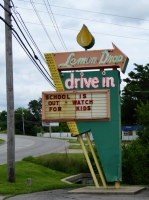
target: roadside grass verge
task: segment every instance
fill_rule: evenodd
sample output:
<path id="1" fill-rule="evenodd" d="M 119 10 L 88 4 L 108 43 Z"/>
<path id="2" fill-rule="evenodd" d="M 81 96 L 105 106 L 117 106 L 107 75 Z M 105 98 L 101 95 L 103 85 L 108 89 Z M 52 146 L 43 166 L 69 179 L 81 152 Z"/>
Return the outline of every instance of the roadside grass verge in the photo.
<path id="1" fill-rule="evenodd" d="M 58 153 L 51 153 L 53 154 L 41 155 L 43 156 L 33 157 L 31 156 L 23 158 L 24 161 L 26 161 L 38 164 L 54 170 L 69 174 L 73 175 L 75 174 L 89 172 L 89 169 L 85 159 L 84 154 L 76 154 Z"/>
<path id="2" fill-rule="evenodd" d="M 0 139 L 0 145 L 1 145 L 5 143 L 5 140 Z"/>
<path id="3" fill-rule="evenodd" d="M 2 131 L 0 131 L 0 134 L 4 134 L 8 131 L 4 130 Z"/>
<path id="4" fill-rule="evenodd" d="M 70 144 L 69 149 L 82 149 L 81 145 L 71 145 Z"/>
<path id="5" fill-rule="evenodd" d="M 75 143 L 73 144 L 77 143 L 75 144 L 80 144 L 79 140 L 76 139 L 78 138 L 73 139 L 67 138 L 58 138 L 54 137 L 54 139 L 63 140 L 65 140 L 69 142 L 70 143 Z M 84 143 L 87 144 L 87 140 L 83 140 Z M 53 137 L 52 136 L 52 138 L 53 138 Z"/>
<path id="6" fill-rule="evenodd" d="M 52 170 L 43 166 L 23 161 L 18 161 L 20 162 L 16 162 L 15 166 L 16 176 L 16 181 L 15 183 L 11 183 L 7 181 L 7 165 L 0 165 L 0 194 L 7 194 L 12 196 L 20 194 L 30 193 L 40 191 L 55 189 L 62 188 L 79 187 L 79 185 L 73 184 L 68 184 L 61 181 L 61 179 L 69 176 L 71 174 L 68 174 Z M 27 178 L 31 178 L 32 182 L 31 186 L 29 188 L 26 184 L 27 180 Z"/>

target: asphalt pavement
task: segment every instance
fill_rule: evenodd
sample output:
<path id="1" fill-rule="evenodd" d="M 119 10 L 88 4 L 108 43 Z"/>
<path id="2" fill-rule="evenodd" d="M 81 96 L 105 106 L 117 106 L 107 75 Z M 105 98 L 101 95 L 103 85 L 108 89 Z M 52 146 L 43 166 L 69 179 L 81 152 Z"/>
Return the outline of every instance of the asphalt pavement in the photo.
<path id="1" fill-rule="evenodd" d="M 91 199 L 94 200 L 149 200 L 149 190 L 145 190 L 136 194 L 132 195 L 124 194 L 87 194 L 68 193 L 73 190 L 71 189 L 55 189 L 57 190 L 53 190 L 47 191 L 39 192 L 28 194 L 20 195 L 8 198 L 10 200 L 49 200 L 47 199 L 56 200 L 87 200 Z"/>
<path id="2" fill-rule="evenodd" d="M 25 136 L 15 135 L 15 161 L 23 160 L 21 159 L 28 156 L 38 156 L 54 152 L 59 152 L 63 150 L 64 151 L 68 148 L 69 144 L 67 141 L 50 138 L 38 137 L 29 136 Z M 7 163 L 7 134 L 0 134 L 0 139 L 2 139 L 6 141 L 6 143 L 5 144 L 0 146 L 0 164 L 4 164 Z"/>

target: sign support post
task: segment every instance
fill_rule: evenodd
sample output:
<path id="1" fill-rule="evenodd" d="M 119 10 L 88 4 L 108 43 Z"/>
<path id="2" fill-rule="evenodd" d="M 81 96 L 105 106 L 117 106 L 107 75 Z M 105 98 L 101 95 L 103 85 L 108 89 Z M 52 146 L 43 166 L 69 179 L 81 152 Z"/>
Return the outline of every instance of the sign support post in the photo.
<path id="1" fill-rule="evenodd" d="M 105 189 L 106 187 L 107 189 L 107 185 L 103 174 L 101 168 L 99 164 L 96 156 L 94 150 L 90 139 L 88 133 L 85 133 L 86 138 L 91 151 L 93 157 L 97 168 L 98 170 L 99 175 L 101 179 L 102 183 Z"/>
<path id="2" fill-rule="evenodd" d="M 85 157 L 89 167 L 91 174 L 95 184 L 96 188 L 99 188 L 99 185 L 95 174 L 92 166 L 90 160 L 85 146 L 83 142 L 82 136 L 80 135 L 78 135 L 78 139 L 82 147 Z"/>

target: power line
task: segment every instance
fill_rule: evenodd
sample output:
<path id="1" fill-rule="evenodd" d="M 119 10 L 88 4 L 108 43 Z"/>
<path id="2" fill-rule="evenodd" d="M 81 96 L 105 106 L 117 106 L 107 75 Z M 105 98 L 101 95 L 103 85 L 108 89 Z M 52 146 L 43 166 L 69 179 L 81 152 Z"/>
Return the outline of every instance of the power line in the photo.
<path id="1" fill-rule="evenodd" d="M 36 66 L 37 68 L 40 72 L 46 79 L 50 84 L 53 88 L 54 86 L 52 82 L 51 83 L 52 78 L 51 77 L 47 71 L 44 67 L 41 62 L 38 58 L 34 52 L 34 51 L 29 43 L 21 29 L 16 20 L 12 14 L 12 13 L 8 11 L 0 4 L 1 7 L 12 16 L 17 26 L 25 39 L 27 43 L 31 49 L 34 55 L 34 59 L 26 47 L 16 31 L 6 23 L 7 25 L 8 26 L 14 31 L 17 36 L 17 37 L 15 36 L 13 32 L 12 32 L 14 36 L 24 50 L 32 61 Z M 43 68 L 46 72 L 50 78 L 50 79 L 48 78 L 38 64 L 35 60 L 35 59 L 39 61 Z M 4 22 L 6 21 L 4 20 L 3 20 Z M 13 4 L 12 0 L 11 1 Z M 14 4 L 13 5 L 14 7 Z"/>
<path id="2" fill-rule="evenodd" d="M 57 50 L 50 37 L 45 27 L 43 22 L 42 21 L 38 12 L 35 6 L 33 1 L 31 0 L 30 1 L 35 12 L 44 30 L 48 37 L 56 52 L 57 52 Z"/>
<path id="3" fill-rule="evenodd" d="M 25 45 L 22 45 L 22 44 L 14 34 L 12 31 L 12 33 L 13 35 L 23 49 L 33 63 L 39 71 L 49 83 L 54 89 L 55 89 L 54 85 L 52 83 L 49 79 L 44 73 L 36 61 L 32 56 L 28 50 L 23 46 Z"/>
<path id="4" fill-rule="evenodd" d="M 13 32 L 12 31 L 13 35 L 23 49 L 33 63 L 39 71 L 49 83 L 55 90 L 55 87 L 51 81 L 46 75 L 40 67 L 34 58 L 30 53 L 22 41 L 20 42 L 16 36 L 15 36 Z"/>
<path id="5" fill-rule="evenodd" d="M 10 0 L 12 4 L 13 8 L 14 6 L 14 4 L 12 0 Z"/>
<path id="6" fill-rule="evenodd" d="M 54 13 L 52 14 L 65 17 L 71 18 L 84 20 L 89 21 L 100 23 L 112 25 L 116 26 L 120 26 L 129 28 L 136 29 L 144 30 L 148 31 L 149 29 L 143 28 L 134 27 L 132 26 L 128 26 L 126 25 L 113 23 L 101 21 L 100 20 L 96 20 L 84 18 L 71 16 L 70 15 L 66 15 Z M 28 10 L 33 11 L 33 9 L 29 9 L 20 7 L 16 7 L 18 8 Z M 48 13 L 45 11 L 39 11 L 37 12 Z"/>
<path id="7" fill-rule="evenodd" d="M 114 37 L 128 38 L 132 39 L 139 40 L 149 41 L 148 39 L 138 38 L 131 37 L 127 36 L 123 36 L 110 34 L 102 33 L 92 32 L 96 34 L 108 35 Z M 126 27 L 133 28 L 145 30 L 149 30 L 149 29 L 146 29 L 134 27 L 129 26 L 123 26 Z M 81 30 L 70 29 L 62 27 L 59 27 L 59 28 L 71 30 L 79 31 Z M 102 23 L 113 24 L 113 23 L 104 22 L 100 22 Z M 114 24 L 115 25 L 122 26 L 124 25 L 119 24 Z M 83 19 L 85 18 L 72 17 L 74 18 Z M 59 15 L 62 16 L 67 16 L 65 15 Z M 66 17 L 70 17 L 72 16 L 68 16 Z M 97 21 L 95 22 L 99 22 L 101 21 Z M 25 23 L 29 23 L 31 22 L 27 22 Z M 31 24 L 35 24 L 37 23 L 33 23 Z M 91 22 L 92 20 L 89 19 Z M 86 20 L 88 20 L 88 19 L 84 19 Z M 55 14 L 58 15 L 60 14 Z M 94 19 L 93 21 L 95 21 Z"/>
<path id="8" fill-rule="evenodd" d="M 19 43 L 23 49 L 24 51 L 25 49 L 25 51 L 34 64 L 40 72 L 49 83 L 55 90 L 55 87 L 51 81 L 45 74 L 36 61 L 27 48 L 21 39 L 18 34 L 5 20 L 0 16 L 0 18 L 13 32 L 12 33 L 13 35 Z"/>
<path id="9" fill-rule="evenodd" d="M 149 21 L 149 20 L 144 19 L 140 18 L 138 18 L 127 16 L 118 15 L 106 13 L 102 13 L 93 11 L 80 9 L 67 7 L 55 5 L 52 5 L 50 6 L 57 7 L 65 9 L 75 10 L 83 12 L 87 12 L 96 14 L 107 15 L 116 17 L 127 18 L 135 20 L 138 20 Z M 23 0 L 17 0 L 19 1 L 28 2 L 30 1 Z M 35 2 L 34 3 L 43 5 L 43 3 L 39 3 Z"/>
<path id="10" fill-rule="evenodd" d="M 48 6 L 47 8 L 47 6 L 45 2 L 45 0 L 43 0 L 46 8 L 51 19 L 53 25 L 60 40 L 63 47 L 64 47 L 65 51 L 67 51 L 67 48 L 61 34 L 58 27 L 54 16 L 52 10 L 48 1 L 49 0 L 47 0 Z M 51 13 L 50 13 L 48 9 L 49 6 Z M 53 17 L 53 19 L 51 18 Z M 55 26 L 54 24 L 55 22 Z M 52 17 L 51 16 L 52 14 Z"/>
<path id="11" fill-rule="evenodd" d="M 42 58 L 45 63 L 46 63 L 45 59 L 38 47 L 35 42 L 29 31 L 24 22 L 21 16 L 15 9 L 16 8 L 12 8 L 13 11 L 18 20 L 26 33 L 34 46 Z M 17 15 L 19 15 L 20 19 L 19 19 Z M 21 18 L 21 22 L 20 20 Z"/>
<path id="12" fill-rule="evenodd" d="M 91 33 L 98 34 L 108 36 L 116 37 L 125 38 L 138 40 L 149 41 L 148 39 L 138 38 L 126 36 L 117 35 L 111 34 L 101 33 L 97 32 L 93 32 Z M 63 27 L 60 27 L 58 28 L 70 30 L 72 31 L 76 31 L 78 32 L 81 30 L 76 29 L 72 29 Z M 30 22 L 24 22 L 27 23 L 39 25 L 41 24 Z M 44 25 L 47 26 L 52 27 L 54 26 L 48 25 Z"/>
<path id="13" fill-rule="evenodd" d="M 31 35 L 24 22 L 20 14 L 17 12 L 13 10 L 13 12 L 14 12 L 18 20 L 22 26 L 28 36 L 33 44 L 40 55 L 46 64 L 47 65 L 46 61 L 39 49 Z M 34 57 L 39 61 L 43 68 L 50 78 L 51 80 L 52 78 L 49 74 L 45 68 L 42 64 L 41 62 L 36 55 Z M 20 21 L 18 17 L 17 17 L 17 13 L 19 15 L 22 22 L 22 23 Z M 21 24 L 23 23 L 23 25 Z"/>

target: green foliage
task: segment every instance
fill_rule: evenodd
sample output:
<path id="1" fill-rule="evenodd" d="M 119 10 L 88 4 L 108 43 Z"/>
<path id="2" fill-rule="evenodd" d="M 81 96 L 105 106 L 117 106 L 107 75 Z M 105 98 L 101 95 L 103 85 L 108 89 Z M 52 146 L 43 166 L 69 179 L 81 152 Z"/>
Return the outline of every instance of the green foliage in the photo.
<path id="1" fill-rule="evenodd" d="M 41 166 L 36 164 L 23 161 L 20 161 L 15 163 L 16 175 L 16 181 L 15 183 L 11 183 L 6 180 L 7 174 L 7 165 L 0 165 L 0 194 L 9 194 L 13 195 L 29 193 L 33 192 L 49 190 L 61 188 L 76 187 L 78 187 L 78 185 L 72 184 L 68 184 L 61 181 L 61 179 L 69 176 L 71 174 L 67 174 L 49 169 L 43 166 Z M 27 178 L 31 178 L 33 184 L 29 187 L 27 187 L 26 182 L 27 182 Z"/>
<path id="2" fill-rule="evenodd" d="M 29 112 L 32 116 L 32 120 L 33 120 L 37 122 L 41 122 L 41 114 L 42 102 L 40 97 L 38 100 L 33 100 L 29 102 L 28 106 L 28 110 Z"/>
<path id="3" fill-rule="evenodd" d="M 141 101 L 140 101 L 136 98 L 135 98 L 138 103 L 134 108 L 136 120 L 137 125 L 139 126 L 144 125 L 144 130 L 137 130 L 137 135 L 140 137 L 136 140 L 131 142 L 131 144 L 123 145 L 122 148 L 122 166 L 123 178 L 123 182 L 127 184 L 149 184 L 149 175 L 148 177 L 149 171 L 149 119 L 149 106 L 148 97 L 149 93 L 145 92 L 143 93 L 144 97 L 141 96 L 143 94 L 140 94 L 140 96 Z M 139 69 L 138 70 L 143 73 L 138 75 L 136 74 L 130 74 L 134 77 L 138 78 L 139 84 L 143 87 L 143 85 L 146 86 L 146 84 L 149 84 L 149 80 L 146 80 L 149 78 L 148 73 L 148 67 L 147 65 L 143 71 L 141 66 L 137 68 Z M 147 88 L 144 87 L 144 91 L 145 89 L 147 92 Z M 141 75 L 141 81 L 139 78 Z M 144 78 L 144 84 L 142 81 Z"/>
<path id="4" fill-rule="evenodd" d="M 30 156 L 28 157 L 23 158 L 23 161 L 26 161 L 38 164 L 49 168 L 54 170 L 66 173 L 73 174 L 89 172 L 89 170 L 85 159 L 83 154 L 64 154 L 52 153 L 54 154 L 50 154 L 37 157 L 34 158 Z"/>
<path id="5" fill-rule="evenodd" d="M 42 106 L 42 101 L 40 97 L 38 100 L 32 100 L 28 103 L 28 107 L 27 109 L 23 108 L 23 110 L 21 107 L 16 109 L 14 112 L 15 120 L 15 134 L 19 134 L 19 135 L 23 134 L 23 127 L 24 125 L 25 135 L 29 135 L 36 136 L 38 132 L 39 133 L 49 132 L 49 127 L 42 127 L 42 116 L 41 112 Z M 6 111 L 2 111 L 1 113 L 0 111 L 0 124 L 1 130 L 6 130 L 7 128 L 7 113 Z M 52 132 L 69 132 L 69 129 L 66 122 L 61 122 L 58 127 L 52 127 Z"/>
<path id="6" fill-rule="evenodd" d="M 5 141 L 1 139 L 0 140 L 0 145 L 4 143 L 5 143 Z"/>
<path id="7" fill-rule="evenodd" d="M 144 145 L 140 139 L 138 139 L 134 141 L 133 140 L 131 144 L 122 146 L 122 167 L 123 179 L 123 183 L 128 184 L 149 184 L 149 175 L 148 177 L 149 171 L 149 143 L 148 145 Z"/>
<path id="8" fill-rule="evenodd" d="M 149 64 L 146 65 L 146 66 L 134 64 L 136 66 L 134 69 L 134 71 L 132 71 L 129 73 L 128 74 L 128 78 L 124 79 L 124 83 L 125 81 L 127 84 L 122 92 L 121 101 L 121 107 L 122 121 L 122 125 L 131 125 L 135 124 L 137 119 L 136 112 L 137 105 L 140 105 L 140 102 L 146 103 L 148 101 L 149 97 L 149 92 L 148 88 L 149 82 Z"/>
<path id="9" fill-rule="evenodd" d="M 41 98 L 37 99 L 39 100 L 33 100 L 29 102 L 28 107 L 26 110 L 24 107 L 22 111 L 22 108 L 17 108 L 15 111 L 15 134 L 23 134 L 23 123 L 24 121 L 24 126 L 25 134 L 28 135 L 36 136 L 38 132 L 39 133 L 45 133 L 43 132 L 48 131 L 48 128 L 46 127 L 42 127 L 41 112 Z"/>
<path id="10" fill-rule="evenodd" d="M 60 121 L 59 126 L 55 127 L 52 127 L 52 132 L 69 132 L 69 129 L 66 122 L 61 122 Z"/>
<path id="11" fill-rule="evenodd" d="M 33 156 L 30 156 L 23 158 L 22 161 L 25 161 L 34 163 L 35 162 L 35 158 Z"/>
<path id="12" fill-rule="evenodd" d="M 71 145 L 70 144 L 69 149 L 82 149 L 81 145 Z"/>
<path id="13" fill-rule="evenodd" d="M 147 103 L 140 102 L 140 105 L 137 105 L 137 108 L 135 109 L 137 117 L 137 124 L 139 125 L 143 125 L 146 126 L 144 127 L 149 126 L 149 119 L 148 121 L 149 117 L 149 101 L 145 102 Z"/>
<path id="14" fill-rule="evenodd" d="M 2 111 L 1 113 L 0 111 L 0 124 L 1 130 L 6 130 L 7 128 L 7 112 L 6 111 Z"/>
<path id="15" fill-rule="evenodd" d="M 143 125 L 145 127 L 144 130 L 139 130 L 137 133 L 137 134 L 139 137 L 142 144 L 142 145 L 146 145 L 149 144 L 149 119 L 148 121 L 149 117 L 149 103 L 147 100 L 147 103 L 145 103 L 141 102 L 139 106 L 138 104 L 136 110 L 135 108 L 137 117 L 137 122 L 138 126 L 139 126 Z"/>

